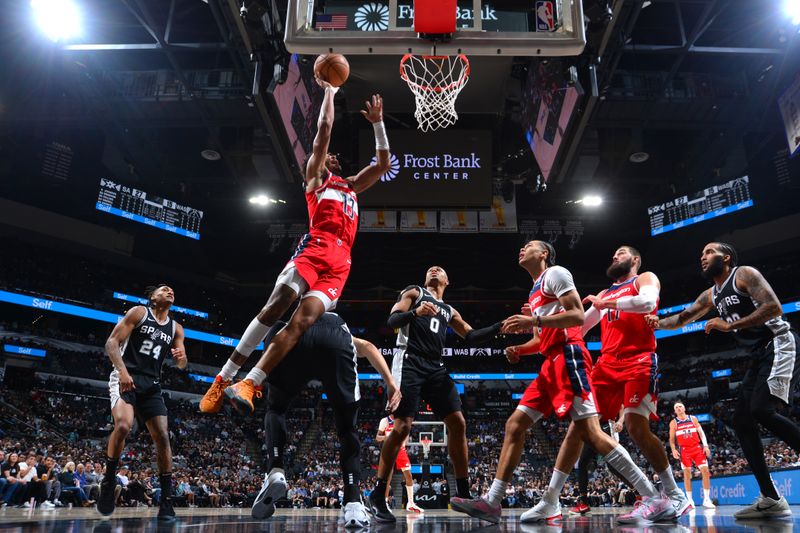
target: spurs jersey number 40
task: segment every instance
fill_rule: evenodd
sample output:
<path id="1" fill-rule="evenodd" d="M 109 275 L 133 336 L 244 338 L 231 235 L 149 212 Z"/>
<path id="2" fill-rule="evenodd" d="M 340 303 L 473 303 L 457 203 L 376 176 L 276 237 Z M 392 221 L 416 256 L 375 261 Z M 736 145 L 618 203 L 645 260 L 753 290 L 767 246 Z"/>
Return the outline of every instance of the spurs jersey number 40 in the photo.
<path id="1" fill-rule="evenodd" d="M 601 324 L 602 355 L 612 355 L 617 357 L 634 356 L 656 351 L 656 339 L 653 329 L 646 324 L 644 314 L 627 312 L 617 309 L 606 309 Z M 602 299 L 614 301 L 622 297 L 635 296 L 639 294 L 636 282 L 638 275 L 619 284 L 614 284 L 603 293 Z M 650 314 L 656 315 L 657 307 Z"/>
<path id="2" fill-rule="evenodd" d="M 331 235 L 340 240 L 348 247 L 352 247 L 357 231 L 359 214 L 357 196 L 350 182 L 338 176 L 331 174 L 325 182 L 319 187 L 306 193 L 309 216 L 309 233 L 315 236 L 320 232 Z"/>
<path id="3" fill-rule="evenodd" d="M 415 316 L 411 322 L 399 329 L 396 343 L 398 348 L 404 349 L 410 353 L 432 359 L 440 359 L 445 343 L 447 329 L 453 313 L 452 308 L 447 304 L 435 298 L 431 292 L 421 286 L 409 286 L 400 293 L 417 288 L 419 295 L 411 309 L 413 311 L 426 301 L 437 307 L 437 313 L 432 316 Z"/>
<path id="4" fill-rule="evenodd" d="M 574 281 L 570 272 L 565 268 L 558 266 L 553 266 L 546 269 L 535 282 L 528 299 L 533 316 L 548 316 L 563 313 L 564 309 L 558 298 L 575 289 Z M 545 327 L 539 328 L 540 345 L 539 349 L 541 353 L 546 355 L 555 349 L 570 344 L 582 343 L 583 339 L 580 326 L 567 328 L 553 328 Z"/>
<path id="5" fill-rule="evenodd" d="M 731 272 L 729 276 L 718 290 L 715 285 L 712 289 L 713 302 L 720 317 L 728 323 L 734 322 L 754 312 L 758 305 L 750 296 L 740 291 L 736 286 L 736 277 L 739 267 L 735 267 Z M 789 331 L 790 325 L 783 317 L 779 316 L 771 319 L 762 325 L 750 327 L 733 331 L 735 337 L 740 344 L 748 346 L 755 346 L 768 343 L 777 335 L 783 334 Z"/>
<path id="6" fill-rule="evenodd" d="M 170 317 L 162 324 L 157 321 L 151 309 L 147 308 L 144 317 L 137 325 L 121 348 L 123 361 L 129 373 L 149 377 L 157 384 L 160 380 L 161 369 L 165 359 L 170 355 L 170 351 L 175 335 L 175 321 Z"/>
<path id="7" fill-rule="evenodd" d="M 688 416 L 684 419 L 675 418 L 676 424 L 676 433 L 675 433 L 678 446 L 682 449 L 688 449 L 700 445 L 701 441 L 696 427 L 690 416 Z"/>

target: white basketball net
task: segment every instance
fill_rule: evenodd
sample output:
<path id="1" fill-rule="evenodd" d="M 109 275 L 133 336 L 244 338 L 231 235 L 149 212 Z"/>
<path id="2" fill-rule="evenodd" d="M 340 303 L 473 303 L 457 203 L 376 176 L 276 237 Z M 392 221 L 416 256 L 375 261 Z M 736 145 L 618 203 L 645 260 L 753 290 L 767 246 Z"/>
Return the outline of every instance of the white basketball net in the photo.
<path id="1" fill-rule="evenodd" d="M 447 127 L 457 122 L 458 116 L 455 107 L 455 101 L 469 79 L 470 65 L 466 55 L 448 56 L 418 56 L 407 53 L 400 62 L 401 77 L 405 80 L 415 96 L 416 104 L 415 118 L 417 119 L 419 129 L 425 132 Z"/>

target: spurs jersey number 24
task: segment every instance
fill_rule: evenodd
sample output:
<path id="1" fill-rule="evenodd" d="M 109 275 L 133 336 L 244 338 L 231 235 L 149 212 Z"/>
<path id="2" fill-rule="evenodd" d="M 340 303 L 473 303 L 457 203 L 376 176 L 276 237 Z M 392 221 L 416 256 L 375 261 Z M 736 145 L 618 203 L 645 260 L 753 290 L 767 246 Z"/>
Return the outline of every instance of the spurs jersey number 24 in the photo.
<path id="1" fill-rule="evenodd" d="M 159 382 L 163 362 L 170 355 L 170 351 L 175 335 L 175 321 L 170 316 L 163 325 L 157 321 L 152 311 L 148 308 L 144 317 L 135 328 L 121 349 L 124 363 L 130 374 L 135 374 L 152 378 L 155 383 Z"/>

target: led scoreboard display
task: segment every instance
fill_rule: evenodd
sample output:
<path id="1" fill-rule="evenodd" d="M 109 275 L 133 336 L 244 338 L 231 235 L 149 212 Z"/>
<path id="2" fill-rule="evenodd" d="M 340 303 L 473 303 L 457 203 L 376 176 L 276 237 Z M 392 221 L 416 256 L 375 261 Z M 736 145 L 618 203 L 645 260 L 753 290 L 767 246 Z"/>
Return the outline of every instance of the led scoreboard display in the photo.
<path id="1" fill-rule="evenodd" d="M 690 196 L 683 196 L 668 202 L 648 208 L 652 236 L 657 235 L 753 206 L 753 202 L 750 196 L 749 177 L 744 176 L 722 184 L 707 188 Z"/>
<path id="2" fill-rule="evenodd" d="M 101 179 L 100 188 L 95 209 L 197 240 L 200 239 L 200 226 L 203 216 L 203 211 L 180 205 L 170 200 L 155 196 L 134 188 L 116 183 L 107 179 Z"/>

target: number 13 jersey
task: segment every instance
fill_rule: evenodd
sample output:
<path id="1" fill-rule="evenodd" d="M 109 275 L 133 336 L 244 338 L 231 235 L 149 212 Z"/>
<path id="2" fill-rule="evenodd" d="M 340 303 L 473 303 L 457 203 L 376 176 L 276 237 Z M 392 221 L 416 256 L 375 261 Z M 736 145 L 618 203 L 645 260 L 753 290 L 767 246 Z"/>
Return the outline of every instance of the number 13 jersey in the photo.
<path id="1" fill-rule="evenodd" d="M 171 354 L 170 350 L 175 336 L 175 321 L 169 316 L 164 324 L 159 323 L 149 307 L 144 316 L 131 333 L 128 339 L 121 347 L 123 361 L 129 373 L 133 376 L 143 376 L 151 379 L 155 385 L 160 381 L 161 370 L 164 360 Z"/>
<path id="2" fill-rule="evenodd" d="M 431 359 L 439 360 L 442 356 L 448 325 L 452 317 L 453 311 L 449 305 L 435 298 L 431 292 L 421 286 L 409 286 L 400 293 L 402 294 L 409 290 L 415 289 L 419 290 L 419 295 L 411 309 L 413 311 L 426 301 L 437 307 L 437 313 L 432 316 L 415 316 L 411 322 L 398 330 L 397 347 L 413 354 Z"/>

